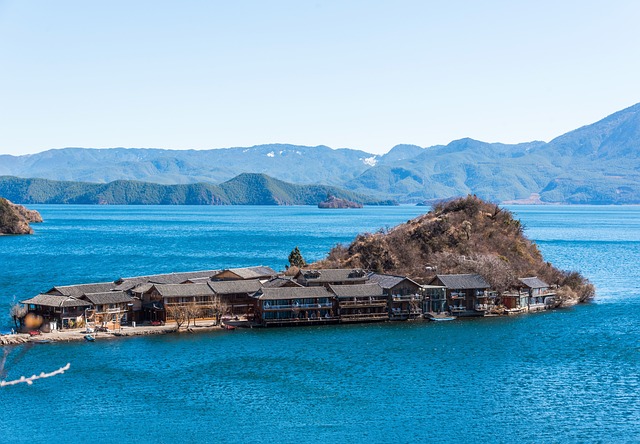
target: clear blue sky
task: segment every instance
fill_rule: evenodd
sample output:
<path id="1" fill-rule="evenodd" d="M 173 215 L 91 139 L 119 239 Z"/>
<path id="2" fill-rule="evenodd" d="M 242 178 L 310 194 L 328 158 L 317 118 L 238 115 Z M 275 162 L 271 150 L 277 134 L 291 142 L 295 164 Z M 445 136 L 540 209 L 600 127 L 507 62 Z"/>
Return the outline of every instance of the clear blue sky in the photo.
<path id="1" fill-rule="evenodd" d="M 400 142 L 429 146 L 469 136 L 484 141 L 509 143 L 550 139 L 640 101 L 640 1 L 516 1 L 290 1 L 238 1 L 0 0 L 0 154 L 23 154 L 64 147 L 151 147 L 181 149 L 204 149 L 274 143 L 350 147 L 381 154 Z"/>

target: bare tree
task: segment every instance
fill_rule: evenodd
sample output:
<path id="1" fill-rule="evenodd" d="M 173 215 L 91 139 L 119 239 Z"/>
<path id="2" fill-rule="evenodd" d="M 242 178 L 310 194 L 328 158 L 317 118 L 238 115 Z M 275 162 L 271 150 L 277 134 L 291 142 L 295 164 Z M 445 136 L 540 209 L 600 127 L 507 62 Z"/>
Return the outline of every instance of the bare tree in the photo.
<path id="1" fill-rule="evenodd" d="M 176 323 L 178 331 L 182 326 L 188 319 L 188 314 L 184 306 L 178 305 L 170 305 L 166 307 L 167 316 L 172 318 Z"/>
<path id="2" fill-rule="evenodd" d="M 193 319 L 193 325 L 196 326 L 196 318 L 200 316 L 201 316 L 201 309 L 194 303 L 190 303 L 184 306 L 185 313 L 187 320 L 187 328 L 189 328 L 190 324 L 190 320 Z"/>
<path id="3" fill-rule="evenodd" d="M 13 318 L 16 329 L 16 331 L 19 327 L 19 320 L 24 318 L 27 315 L 28 311 L 27 307 L 18 303 L 14 303 L 11 307 L 10 312 L 11 317 Z"/>

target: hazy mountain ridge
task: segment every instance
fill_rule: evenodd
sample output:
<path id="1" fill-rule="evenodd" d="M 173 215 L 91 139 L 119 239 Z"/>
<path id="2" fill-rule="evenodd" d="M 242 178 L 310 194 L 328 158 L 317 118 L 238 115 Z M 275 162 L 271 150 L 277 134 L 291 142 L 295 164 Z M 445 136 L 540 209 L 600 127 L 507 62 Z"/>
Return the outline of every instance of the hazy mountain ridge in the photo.
<path id="1" fill-rule="evenodd" d="M 124 148 L 102 149 L 67 148 L 51 150 L 36 154 L 23 156 L 0 156 L 0 174 L 29 178 L 35 177 L 57 180 L 105 183 L 117 180 L 136 180 L 167 184 L 182 184 L 202 182 L 220 183 L 244 173 L 263 173 L 282 180 L 296 183 L 336 185 L 350 180 L 369 168 L 375 155 L 358 150 L 342 149 L 334 150 L 324 146 L 310 147 L 280 144 L 272 144 L 243 148 L 227 148 L 208 150 L 175 150 Z"/>
<path id="2" fill-rule="evenodd" d="M 105 183 L 123 179 L 168 184 L 222 183 L 244 173 L 259 173 L 291 183 L 331 185 L 345 188 L 358 193 L 406 202 L 455 197 L 471 193 L 493 201 L 509 201 L 526 199 L 536 193 L 544 203 L 640 203 L 640 103 L 598 121 L 562 135 L 547 143 L 538 141 L 518 144 L 487 143 L 467 138 L 428 148 L 411 145 L 398 145 L 382 156 L 345 148 L 335 150 L 325 146 L 310 147 L 284 144 L 261 145 L 247 148 L 230 148 L 200 151 L 125 148 L 103 149 L 67 148 L 23 156 L 0 156 L 0 174 L 21 177 L 37 177 L 50 179 Z"/>
<path id="3" fill-rule="evenodd" d="M 8 176 L 0 176 L 0 195 L 16 202 L 31 204 L 106 204 L 125 205 L 129 204 L 152 205 L 316 205 L 331 195 L 369 205 L 394 205 L 394 201 L 378 199 L 330 186 L 290 184 L 262 174 L 253 174 L 245 173 L 219 185 L 202 183 L 192 184 L 165 185 L 145 182 L 120 180 L 104 184 L 82 182 L 54 181 L 47 179 L 25 179 Z"/>

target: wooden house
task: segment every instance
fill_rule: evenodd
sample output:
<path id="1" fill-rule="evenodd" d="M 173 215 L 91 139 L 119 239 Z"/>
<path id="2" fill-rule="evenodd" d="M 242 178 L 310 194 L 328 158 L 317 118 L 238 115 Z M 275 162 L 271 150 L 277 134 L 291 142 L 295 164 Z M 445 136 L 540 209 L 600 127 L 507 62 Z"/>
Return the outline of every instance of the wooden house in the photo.
<path id="1" fill-rule="evenodd" d="M 408 277 L 374 273 L 368 274 L 369 282 L 374 282 L 381 286 L 384 292 L 389 297 L 389 312 L 391 320 L 402 320 L 415 319 L 421 317 L 423 312 L 422 303 L 423 298 L 420 285 Z"/>
<path id="2" fill-rule="evenodd" d="M 435 285 L 421 285 L 421 292 L 423 296 L 422 306 L 424 314 L 430 313 L 435 314 L 443 313 L 448 311 L 446 287 Z"/>
<path id="3" fill-rule="evenodd" d="M 338 314 L 342 323 L 361 322 L 384 321 L 389 320 L 389 298 L 377 283 L 368 283 L 366 284 L 336 285 L 329 285 L 330 291 L 335 295 L 338 305 Z"/>
<path id="4" fill-rule="evenodd" d="M 261 287 L 261 282 L 256 278 L 251 280 L 210 281 L 209 280 L 208 285 L 216 296 L 221 308 L 222 315 L 236 317 L 245 317 L 248 319 L 252 319 L 255 312 L 256 300 L 252 297 Z"/>
<path id="5" fill-rule="evenodd" d="M 33 318 L 38 320 L 39 327 L 42 331 L 47 332 L 53 330 L 68 328 L 75 328 L 84 325 L 85 313 L 85 309 L 90 309 L 92 305 L 90 302 L 70 296 L 57 295 L 51 294 L 39 294 L 32 298 L 20 302 L 27 307 L 28 314 Z M 29 326 L 30 329 L 35 326 Z"/>
<path id="6" fill-rule="evenodd" d="M 257 300 L 255 321 L 266 327 L 270 326 L 303 325 L 337 323 L 339 319 L 337 313 L 334 296 L 323 287 L 283 287 L 268 287 L 262 288 L 253 296 Z"/>
<path id="7" fill-rule="evenodd" d="M 553 304 L 556 294 L 547 283 L 536 277 L 519 278 L 519 285 L 515 290 L 502 294 L 501 298 L 504 306 L 508 314 L 526 311 L 540 311 L 545 309 L 549 306 Z"/>
<path id="8" fill-rule="evenodd" d="M 385 293 L 390 296 L 399 295 L 415 295 L 420 293 L 421 286 L 410 278 L 402 276 L 373 273 L 369 273 L 368 278 L 369 282 L 376 283 L 382 287 Z"/>
<path id="9" fill-rule="evenodd" d="M 501 294 L 500 299 L 505 310 L 504 310 L 506 314 L 515 314 L 524 312 L 528 311 L 528 303 L 529 297 L 527 292 L 520 291 L 519 288 Z"/>
<path id="10" fill-rule="evenodd" d="M 272 268 L 264 266 L 254 266 L 256 267 L 233 268 L 222 270 L 211 277 L 211 281 L 245 280 L 268 280 L 277 276 L 277 273 Z"/>
<path id="11" fill-rule="evenodd" d="M 528 293 L 528 303 L 529 311 L 535 311 L 544 310 L 555 302 L 556 293 L 548 284 L 537 277 L 529 277 L 525 278 L 520 278 L 519 281 L 522 285 L 519 291 Z"/>
<path id="12" fill-rule="evenodd" d="M 214 319 L 218 313 L 218 308 L 214 293 L 207 283 L 198 283 L 190 284 L 152 284 L 147 291 L 141 293 L 143 310 L 145 311 L 145 320 L 152 321 L 169 321 L 174 320 L 176 316 L 175 312 L 179 307 L 192 309 L 195 314 L 194 319 Z"/>
<path id="13" fill-rule="evenodd" d="M 136 303 L 140 306 L 140 301 L 136 301 L 129 295 L 122 291 L 107 291 L 109 292 L 91 293 L 86 293 L 80 298 L 92 304 L 91 308 L 86 311 L 88 322 L 93 322 L 95 326 L 107 327 L 113 329 L 120 328 L 121 325 L 127 324 L 133 319 L 134 307 Z"/>
<path id="14" fill-rule="evenodd" d="M 490 286 L 483 277 L 477 274 L 461 274 L 443 275 L 437 274 L 428 284 L 446 287 L 448 309 L 452 314 L 458 316 L 484 316 L 488 309 L 490 304 L 486 302 L 489 295 L 488 290 Z"/>
<path id="15" fill-rule="evenodd" d="M 294 278 L 297 282 L 306 287 L 319 286 L 329 287 L 331 285 L 357 285 L 366 283 L 368 280 L 368 274 L 362 269 L 303 269 L 298 272 Z"/>

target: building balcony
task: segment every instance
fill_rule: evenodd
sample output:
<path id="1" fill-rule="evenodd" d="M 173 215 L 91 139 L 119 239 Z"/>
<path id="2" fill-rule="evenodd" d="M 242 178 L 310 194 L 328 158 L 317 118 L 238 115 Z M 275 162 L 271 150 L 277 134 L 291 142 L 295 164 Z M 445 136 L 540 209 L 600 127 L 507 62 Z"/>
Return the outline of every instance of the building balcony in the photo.
<path id="1" fill-rule="evenodd" d="M 390 319 L 388 313 L 362 313 L 360 314 L 341 314 L 340 317 L 341 322 L 352 322 L 375 321 L 381 321 Z"/>
<path id="2" fill-rule="evenodd" d="M 190 306 L 203 307 L 211 307 L 215 305 L 220 305 L 216 302 L 215 304 L 213 301 L 194 301 L 190 302 L 165 302 L 164 305 L 166 307 L 185 306 L 192 307 Z"/>
<path id="3" fill-rule="evenodd" d="M 285 319 L 267 318 L 261 320 L 264 325 L 278 325 L 301 324 L 326 323 L 331 322 L 337 322 L 340 318 L 336 316 L 321 316 L 323 317 L 295 318 L 283 318 Z"/>
<path id="4" fill-rule="evenodd" d="M 346 301 L 348 300 L 342 301 L 342 299 L 339 303 L 340 308 L 352 308 L 357 307 L 355 308 L 372 307 L 386 307 L 389 303 L 385 300 L 370 300 Z"/>
<path id="5" fill-rule="evenodd" d="M 404 302 L 419 301 L 423 299 L 423 298 L 417 295 L 395 295 L 391 297 L 394 302 Z"/>
<path id="6" fill-rule="evenodd" d="M 294 304 L 264 305 L 262 308 L 263 311 L 270 311 L 289 310 L 293 311 L 298 310 L 321 309 L 329 309 L 333 308 L 333 303 L 319 303 L 317 304 Z"/>

